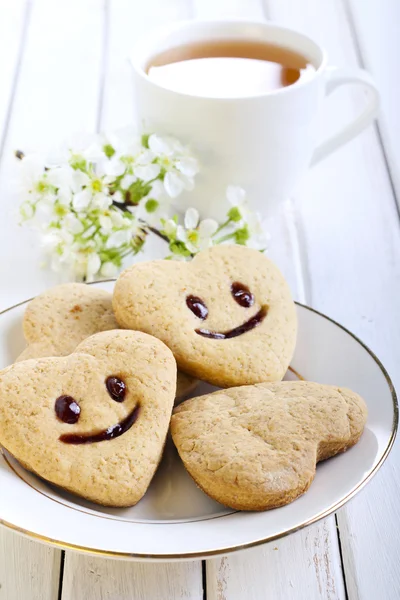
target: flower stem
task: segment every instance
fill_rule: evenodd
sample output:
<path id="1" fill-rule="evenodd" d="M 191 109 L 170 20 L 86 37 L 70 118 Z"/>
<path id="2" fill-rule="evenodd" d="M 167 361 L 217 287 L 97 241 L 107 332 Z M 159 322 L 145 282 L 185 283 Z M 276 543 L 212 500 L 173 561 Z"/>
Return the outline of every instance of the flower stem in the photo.
<path id="1" fill-rule="evenodd" d="M 143 223 L 145 229 L 146 229 L 151 232 L 157 236 L 161 239 L 162 239 L 169 244 L 170 241 L 168 237 L 162 233 L 157 229 L 149 225 L 144 221 L 141 219 L 138 220 L 142 223 Z"/>
<path id="2" fill-rule="evenodd" d="M 112 204 L 122 211 L 125 212 L 130 212 L 127 206 L 124 202 L 113 201 Z"/>
<path id="3" fill-rule="evenodd" d="M 215 241 L 216 244 L 219 244 L 223 242 L 233 238 L 235 236 L 235 232 L 233 233 L 228 234 L 224 236 L 223 236 Z"/>
<path id="4" fill-rule="evenodd" d="M 231 220 L 229 217 L 225 222 L 220 225 L 213 235 L 214 237 L 217 234 L 228 225 L 231 221 Z"/>

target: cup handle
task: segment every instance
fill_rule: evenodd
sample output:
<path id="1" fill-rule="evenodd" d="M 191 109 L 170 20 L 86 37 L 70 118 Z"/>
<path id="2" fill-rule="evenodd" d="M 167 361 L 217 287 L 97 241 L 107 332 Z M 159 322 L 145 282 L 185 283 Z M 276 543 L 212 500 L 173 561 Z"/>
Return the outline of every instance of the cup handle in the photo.
<path id="1" fill-rule="evenodd" d="M 326 95 L 330 94 L 340 86 L 348 84 L 360 84 L 365 86 L 368 90 L 369 96 L 367 104 L 363 111 L 351 122 L 347 124 L 337 133 L 333 135 L 323 142 L 315 149 L 311 162 L 311 167 L 316 164 L 363 131 L 374 119 L 377 115 L 379 106 L 379 94 L 376 86 L 371 76 L 365 70 L 357 68 L 343 68 L 331 67 L 327 69 L 325 76 L 326 80 L 325 86 Z"/>

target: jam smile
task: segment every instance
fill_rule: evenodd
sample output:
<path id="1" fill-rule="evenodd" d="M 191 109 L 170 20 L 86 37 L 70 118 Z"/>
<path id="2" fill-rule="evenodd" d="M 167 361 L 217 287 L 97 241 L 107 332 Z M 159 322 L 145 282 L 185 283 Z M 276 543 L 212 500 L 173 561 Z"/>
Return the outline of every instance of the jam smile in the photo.
<path id="1" fill-rule="evenodd" d="M 140 406 L 138 403 L 127 417 L 118 423 L 111 426 L 106 429 L 93 433 L 64 434 L 60 436 L 59 441 L 70 444 L 89 444 L 114 439 L 121 436 L 129 430 L 137 420 L 139 414 Z"/>
<path id="2" fill-rule="evenodd" d="M 196 333 L 204 337 L 214 339 L 228 339 L 236 337 L 245 333 L 253 329 L 262 323 L 267 314 L 268 310 L 268 306 L 263 306 L 255 315 L 241 325 L 234 328 L 225 332 L 218 332 L 200 328 L 201 329 L 195 329 Z"/>

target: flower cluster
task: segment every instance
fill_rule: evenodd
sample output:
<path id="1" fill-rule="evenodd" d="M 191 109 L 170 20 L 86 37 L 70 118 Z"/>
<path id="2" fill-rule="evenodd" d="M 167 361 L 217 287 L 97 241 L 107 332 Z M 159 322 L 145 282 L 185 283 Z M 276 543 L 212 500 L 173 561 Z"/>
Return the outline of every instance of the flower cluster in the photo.
<path id="1" fill-rule="evenodd" d="M 179 224 L 179 220 L 176 216 L 167 220 L 162 220 L 163 228 L 161 232 L 168 241 L 171 254 L 169 258 L 184 260 L 191 258 L 200 251 L 215 245 L 226 243 L 232 243 L 248 246 L 263 251 L 267 248 L 268 236 L 264 233 L 259 215 L 251 210 L 248 205 L 245 192 L 242 188 L 230 185 L 227 189 L 227 200 L 230 206 L 224 221 L 220 225 L 216 220 L 208 218 L 201 220 L 198 211 L 194 208 L 187 209 L 184 216 L 183 225 Z"/>
<path id="2" fill-rule="evenodd" d="M 172 201 L 184 191 L 193 189 L 195 177 L 199 169 L 197 161 L 179 141 L 173 138 L 154 134 L 140 137 L 129 129 L 107 135 L 76 139 L 45 160 L 35 155 L 25 157 L 21 152 L 17 154 L 22 160 L 22 189 L 23 201 L 20 207 L 22 221 L 32 222 L 41 232 L 43 246 L 53 269 L 67 271 L 71 278 L 89 281 L 97 277 L 110 277 L 118 272 L 127 256 L 136 254 L 144 247 L 148 233 L 156 234 L 168 243 L 171 258 L 188 259 L 205 248 L 222 243 L 234 243 L 248 245 L 262 249 L 266 246 L 258 216 L 249 209 L 243 189 L 228 187 L 227 198 L 230 205 L 225 221 L 221 224 L 212 219 L 201 220 L 196 208 L 186 210 L 182 225 L 172 211 Z"/>

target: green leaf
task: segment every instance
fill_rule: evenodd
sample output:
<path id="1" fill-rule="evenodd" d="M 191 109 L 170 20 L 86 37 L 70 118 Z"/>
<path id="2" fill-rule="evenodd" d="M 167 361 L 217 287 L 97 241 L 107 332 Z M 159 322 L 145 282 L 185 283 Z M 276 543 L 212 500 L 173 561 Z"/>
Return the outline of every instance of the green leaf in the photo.
<path id="1" fill-rule="evenodd" d="M 159 206 L 159 202 L 157 200 L 153 199 L 149 199 L 145 204 L 145 208 L 148 213 L 153 213 L 157 210 Z"/>
<path id="2" fill-rule="evenodd" d="M 133 205 L 137 205 L 143 197 L 147 196 L 151 191 L 152 187 L 151 184 L 145 183 L 141 180 L 138 180 L 131 184 L 131 185 L 128 189 L 125 194 L 125 203 Z"/>
<path id="3" fill-rule="evenodd" d="M 143 147 L 148 148 L 149 148 L 148 139 L 149 141 L 150 134 L 143 134 L 141 138 L 141 142 Z"/>
<path id="4" fill-rule="evenodd" d="M 76 155 L 72 154 L 70 159 L 70 163 L 71 167 L 75 170 L 80 170 L 85 172 L 87 169 L 87 161 L 80 155 Z"/>
<path id="5" fill-rule="evenodd" d="M 181 241 L 177 240 L 175 241 L 174 241 L 169 244 L 169 248 L 173 254 L 176 254 L 187 257 L 191 256 L 191 252 L 187 249 L 185 243 Z"/>
<path id="6" fill-rule="evenodd" d="M 103 146 L 103 150 L 107 157 L 110 158 L 115 154 L 115 150 L 111 144 L 106 144 Z"/>
<path id="7" fill-rule="evenodd" d="M 242 218 L 242 216 L 240 210 L 235 206 L 230 209 L 227 214 L 228 217 L 231 221 L 236 222 L 240 221 Z"/>

